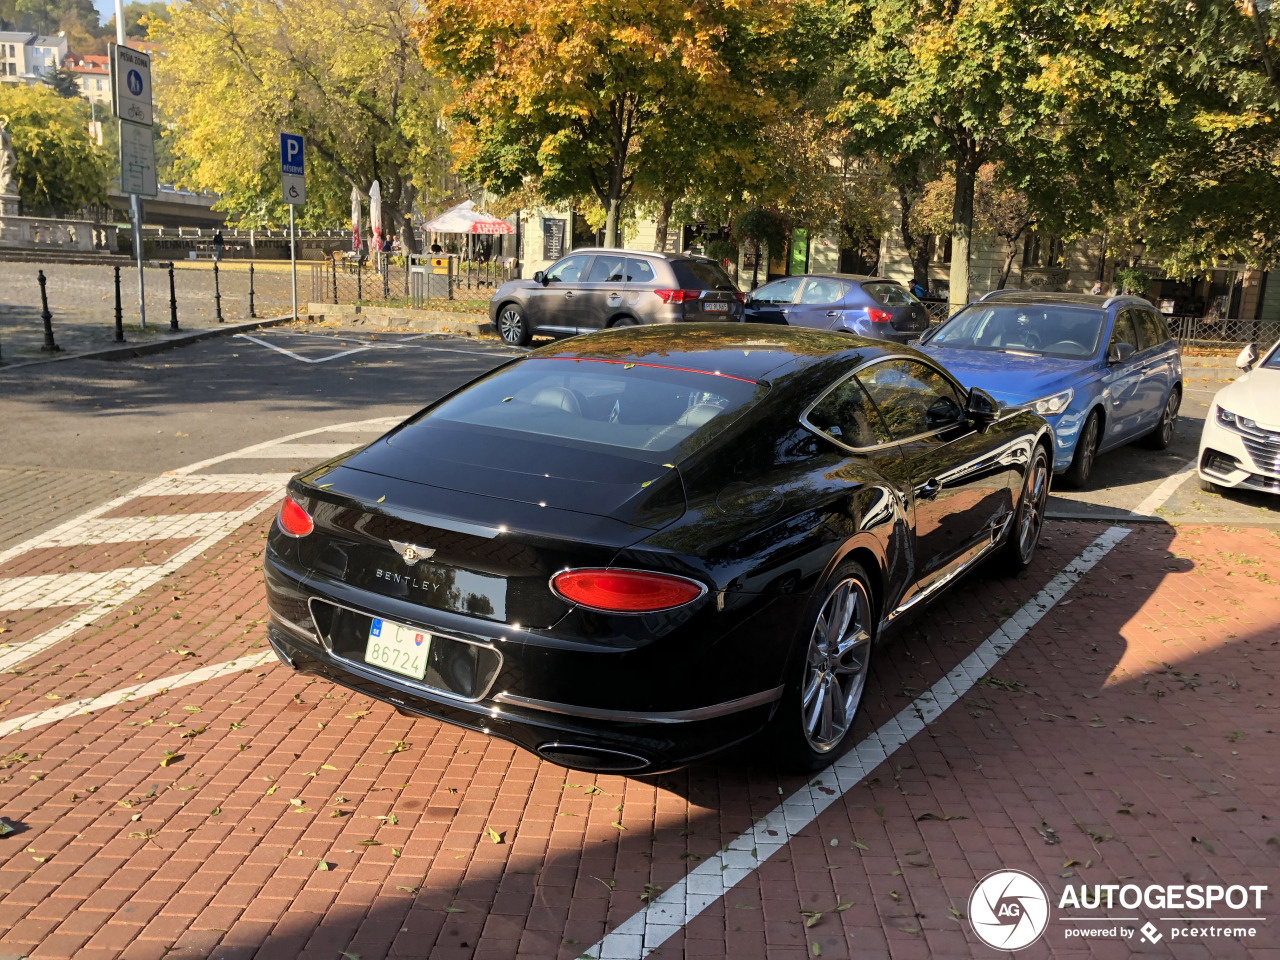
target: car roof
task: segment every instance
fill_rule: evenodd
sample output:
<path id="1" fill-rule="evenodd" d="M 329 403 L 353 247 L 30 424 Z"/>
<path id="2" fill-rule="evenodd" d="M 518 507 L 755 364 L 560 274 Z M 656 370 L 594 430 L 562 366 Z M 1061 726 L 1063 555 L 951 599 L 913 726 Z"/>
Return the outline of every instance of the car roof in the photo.
<path id="1" fill-rule="evenodd" d="M 996 301 L 1018 305 L 1053 304 L 1074 305 L 1104 309 L 1117 305 L 1152 307 L 1151 302 L 1139 296 L 1127 295 L 1107 296 L 1066 292 L 1042 292 L 1012 289 L 991 291 L 976 302 L 987 302 Z"/>
<path id="2" fill-rule="evenodd" d="M 860 355 L 864 360 L 906 352 L 897 344 L 809 328 L 737 323 L 680 323 L 609 329 L 568 339 L 537 350 L 532 356 L 628 361 L 724 375 L 759 381 L 783 365 L 808 365 L 843 355 Z"/>
<path id="3" fill-rule="evenodd" d="M 879 276 L 837 272 L 835 273 L 810 273 L 799 275 L 794 275 L 778 279 L 834 279 L 861 283 L 869 282 L 892 283 L 903 287 L 899 281 Z"/>
<path id="4" fill-rule="evenodd" d="M 712 258 L 699 254 L 684 252 L 665 252 L 649 250 L 634 250 L 619 248 L 595 247 L 578 247 L 569 252 L 566 256 L 573 254 L 606 254 L 663 259 L 671 261 L 678 260 L 693 260 L 714 263 L 718 262 Z"/>

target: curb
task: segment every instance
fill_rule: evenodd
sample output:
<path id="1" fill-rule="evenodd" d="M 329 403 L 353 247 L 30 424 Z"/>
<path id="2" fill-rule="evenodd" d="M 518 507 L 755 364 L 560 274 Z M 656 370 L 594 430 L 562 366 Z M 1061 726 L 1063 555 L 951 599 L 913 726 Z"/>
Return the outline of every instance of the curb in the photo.
<path id="1" fill-rule="evenodd" d="M 290 314 L 277 317 L 264 318 L 242 323 L 229 324 L 166 336 L 165 339 L 74 353 L 63 353 L 53 357 L 10 361 L 0 360 L 0 372 L 28 366 L 56 363 L 71 360 L 85 359 L 102 360 L 120 360 L 154 354 L 205 340 L 293 322 L 294 318 Z M 300 315 L 299 320 L 307 319 Z"/>

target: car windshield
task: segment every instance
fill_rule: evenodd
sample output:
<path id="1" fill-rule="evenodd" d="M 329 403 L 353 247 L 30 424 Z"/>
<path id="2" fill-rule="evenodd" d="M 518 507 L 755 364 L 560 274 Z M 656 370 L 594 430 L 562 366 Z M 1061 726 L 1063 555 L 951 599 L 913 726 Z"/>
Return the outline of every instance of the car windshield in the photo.
<path id="1" fill-rule="evenodd" d="M 723 269 L 717 263 L 701 260 L 673 260 L 670 265 L 682 289 L 703 289 L 723 291 L 733 291 L 737 289 Z"/>
<path id="2" fill-rule="evenodd" d="M 673 459 L 672 452 L 679 448 L 682 456 L 702 446 L 768 390 L 766 386 L 738 378 L 636 362 L 550 357 L 534 357 L 495 372 L 432 410 L 427 417 L 476 427 L 555 439 L 577 445 L 598 445 L 631 451 L 646 459 Z"/>
<path id="3" fill-rule="evenodd" d="M 1083 358 L 1095 355 L 1099 347 L 1105 323 L 1105 312 L 1093 308 L 1059 304 L 1007 304 L 978 302 L 967 307 L 940 327 L 926 342 L 938 346 L 1070 358 Z"/>

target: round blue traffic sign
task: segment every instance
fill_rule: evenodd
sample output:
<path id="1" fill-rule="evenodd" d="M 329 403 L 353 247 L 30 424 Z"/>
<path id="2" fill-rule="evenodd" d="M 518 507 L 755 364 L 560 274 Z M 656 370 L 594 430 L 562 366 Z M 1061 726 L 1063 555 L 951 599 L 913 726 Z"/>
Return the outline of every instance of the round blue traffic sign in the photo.
<path id="1" fill-rule="evenodd" d="M 130 69 L 127 74 L 126 81 L 128 89 L 132 95 L 137 96 L 141 95 L 143 91 L 143 83 L 141 75 L 137 69 Z"/>

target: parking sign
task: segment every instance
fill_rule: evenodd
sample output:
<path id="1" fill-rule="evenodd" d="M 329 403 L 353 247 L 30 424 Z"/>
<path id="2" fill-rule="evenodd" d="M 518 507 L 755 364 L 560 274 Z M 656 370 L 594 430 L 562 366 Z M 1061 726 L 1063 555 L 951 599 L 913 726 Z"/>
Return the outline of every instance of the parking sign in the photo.
<path id="1" fill-rule="evenodd" d="M 305 177 L 304 144 L 301 136 L 281 132 L 280 138 L 280 149 L 283 201 L 290 205 L 303 205 L 305 201 Z"/>

